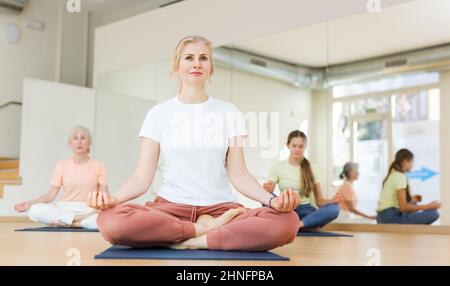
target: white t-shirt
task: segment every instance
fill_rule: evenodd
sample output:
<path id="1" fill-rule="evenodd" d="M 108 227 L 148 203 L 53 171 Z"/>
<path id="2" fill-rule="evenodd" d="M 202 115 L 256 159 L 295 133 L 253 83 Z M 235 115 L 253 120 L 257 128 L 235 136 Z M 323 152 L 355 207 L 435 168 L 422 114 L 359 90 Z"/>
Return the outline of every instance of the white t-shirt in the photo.
<path id="1" fill-rule="evenodd" d="M 163 183 L 157 194 L 165 199 L 175 203 L 199 206 L 207 206 L 229 202 L 238 202 L 230 187 L 226 166 L 226 154 L 229 146 L 228 139 L 237 136 L 247 136 L 243 115 L 233 104 L 213 98 L 209 96 L 207 101 L 199 104 L 184 104 L 176 97 L 155 106 L 149 110 L 142 127 L 139 136 L 152 139 L 160 144 L 163 174 Z"/>

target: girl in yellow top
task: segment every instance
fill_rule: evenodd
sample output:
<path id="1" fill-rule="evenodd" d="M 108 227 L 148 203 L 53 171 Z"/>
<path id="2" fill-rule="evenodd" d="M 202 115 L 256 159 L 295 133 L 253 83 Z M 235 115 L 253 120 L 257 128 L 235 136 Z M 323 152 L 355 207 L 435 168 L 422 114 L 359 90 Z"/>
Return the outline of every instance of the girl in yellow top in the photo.
<path id="1" fill-rule="evenodd" d="M 87 206 L 86 203 L 88 193 L 94 190 L 104 193 L 108 192 L 107 181 L 107 177 L 103 162 L 93 159 L 88 156 L 91 143 L 91 138 L 89 130 L 82 126 L 76 126 L 71 132 L 68 143 L 73 152 L 73 156 L 67 159 L 59 161 L 54 171 L 49 192 L 37 198 L 19 203 L 15 207 L 16 211 L 20 212 L 24 212 L 28 211 L 29 218 L 33 221 L 53 226 L 76 227 L 80 227 L 90 229 L 97 229 L 97 214 L 96 210 Z M 56 202 L 53 202 L 62 188 L 64 189 L 61 199 Z"/>
<path id="2" fill-rule="evenodd" d="M 339 213 L 338 198 L 330 200 L 323 197 L 320 186 L 319 175 L 315 166 L 310 163 L 304 156 L 307 143 L 307 137 L 303 132 L 296 130 L 290 133 L 287 140 L 287 146 L 291 152 L 288 160 L 280 161 L 275 163 L 269 173 L 269 181 L 263 185 L 265 190 L 272 193 L 277 183 L 281 190 L 294 189 L 300 196 L 300 204 L 295 210 L 301 221 L 300 228 L 315 229 L 322 227 L 337 218 Z M 319 209 L 314 208 L 311 204 L 312 192 Z"/>
<path id="3" fill-rule="evenodd" d="M 421 196 L 411 196 L 407 177 L 405 173 L 410 171 L 413 167 L 413 161 L 414 157 L 413 153 L 406 149 L 401 149 L 396 153 L 395 160 L 391 165 L 388 173 L 383 182 L 383 187 L 381 191 L 377 209 L 377 223 L 382 224 L 386 223 L 395 224 L 431 224 L 439 218 L 439 214 L 437 210 L 441 206 L 440 202 L 436 201 L 423 205 L 417 205 L 421 200 Z"/>

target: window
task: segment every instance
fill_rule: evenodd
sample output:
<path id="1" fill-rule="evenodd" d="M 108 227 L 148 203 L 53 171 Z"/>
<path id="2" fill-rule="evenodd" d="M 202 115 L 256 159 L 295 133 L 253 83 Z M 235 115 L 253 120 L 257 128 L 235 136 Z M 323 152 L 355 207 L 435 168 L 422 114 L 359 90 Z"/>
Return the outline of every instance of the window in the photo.
<path id="1" fill-rule="evenodd" d="M 374 214 L 382 185 L 382 181 L 386 175 L 389 165 L 393 161 L 395 152 L 402 148 L 406 148 L 412 151 L 415 157 L 413 170 L 408 174 L 412 194 L 422 194 L 424 204 L 440 198 L 440 180 L 439 176 L 440 146 L 440 128 L 440 93 L 438 88 L 428 88 L 421 86 L 402 92 L 398 90 L 390 93 L 388 89 L 393 89 L 415 85 L 433 83 L 439 80 L 438 73 L 422 73 L 418 74 L 382 79 L 369 83 L 360 83 L 334 88 L 333 93 L 334 101 L 332 105 L 332 142 L 333 186 L 338 186 L 341 182 L 339 176 L 345 163 L 351 160 L 360 164 L 360 178 L 354 184 L 358 202 L 358 208 L 365 212 Z M 387 90 L 382 93 L 363 95 L 367 92 Z M 356 94 L 360 95 L 354 98 Z"/>
<path id="2" fill-rule="evenodd" d="M 417 73 L 405 74 L 387 77 L 373 81 L 363 82 L 344 85 L 340 85 L 333 87 L 332 94 L 334 98 L 340 98 L 344 97 L 351 96 L 361 95 L 369 93 L 380 92 L 410 87 L 427 85 L 428 84 L 433 84 L 439 82 L 439 72 L 421 72 Z"/>

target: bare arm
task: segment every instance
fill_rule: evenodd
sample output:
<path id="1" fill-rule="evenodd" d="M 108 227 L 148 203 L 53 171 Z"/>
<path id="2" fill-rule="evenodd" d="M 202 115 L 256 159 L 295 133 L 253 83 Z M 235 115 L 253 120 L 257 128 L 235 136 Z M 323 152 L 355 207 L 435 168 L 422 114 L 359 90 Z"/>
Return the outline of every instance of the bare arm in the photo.
<path id="1" fill-rule="evenodd" d="M 344 183 L 340 188 L 336 195 L 334 199 L 339 199 L 339 202 L 341 202 L 347 207 L 349 211 L 357 215 L 367 218 L 371 219 L 375 219 L 376 217 L 375 215 L 371 216 L 364 213 L 360 211 L 356 208 L 356 202 L 354 192 L 352 187 L 350 184 Z M 337 197 L 340 196 L 339 198 Z"/>
<path id="2" fill-rule="evenodd" d="M 401 190 L 397 190 L 397 197 L 399 204 L 399 208 L 401 212 L 412 212 L 426 210 L 439 208 L 440 207 L 440 203 L 436 202 L 432 202 L 428 204 L 422 205 L 416 205 L 408 203 L 406 197 L 406 190 L 404 189 L 399 189 Z"/>
<path id="3" fill-rule="evenodd" d="M 153 181 L 156 170 L 160 152 L 160 147 L 159 143 L 151 139 L 143 138 L 141 141 L 141 146 L 138 164 L 132 176 L 111 196 L 106 193 L 93 192 L 88 195 L 87 202 L 90 207 L 98 209 L 105 209 L 121 203 L 129 201 L 142 195 L 146 192 Z"/>
<path id="4" fill-rule="evenodd" d="M 320 183 L 316 183 L 313 191 L 316 202 L 319 207 L 323 206 L 324 205 L 333 203 L 337 203 L 339 202 L 332 199 L 325 199 L 321 191 Z"/>
<path id="5" fill-rule="evenodd" d="M 373 219 L 375 218 L 375 216 L 371 216 L 366 214 L 365 213 L 358 210 L 355 205 L 355 202 L 351 200 L 349 200 L 344 197 L 344 202 L 347 206 L 350 212 L 354 213 L 355 214 L 366 218 Z"/>
<path id="6" fill-rule="evenodd" d="M 99 184 L 98 187 L 98 191 L 101 192 L 109 193 L 109 190 L 107 185 Z"/>
<path id="7" fill-rule="evenodd" d="M 18 212 L 24 212 L 28 210 L 32 205 L 40 203 L 49 203 L 53 201 L 56 197 L 60 191 L 60 187 L 55 186 L 51 185 L 47 193 L 43 195 L 28 201 L 25 201 L 15 205 L 15 210 Z"/>
<path id="8" fill-rule="evenodd" d="M 265 190 L 270 193 L 273 193 L 277 183 L 269 180 L 269 181 L 263 184 L 263 186 L 264 190 Z"/>
<path id="9" fill-rule="evenodd" d="M 33 206 L 33 204 L 42 203 L 49 203 L 53 201 L 59 193 L 60 187 L 58 187 L 51 185 L 47 193 L 41 196 L 36 198 L 29 201 Z"/>
<path id="10" fill-rule="evenodd" d="M 245 162 L 243 151 L 243 137 L 239 136 L 230 140 L 230 145 L 227 156 L 227 169 L 230 180 L 234 188 L 246 196 L 265 205 L 269 205 L 269 202 L 272 198 L 271 206 L 280 211 L 285 212 L 292 211 L 299 203 L 299 198 L 297 193 L 293 191 L 284 192 L 281 196 L 274 199 L 272 195 L 264 190 L 257 181 L 248 171 Z"/>
<path id="11" fill-rule="evenodd" d="M 118 191 L 114 193 L 114 197 L 118 200 L 118 204 L 119 203 L 125 202 L 136 198 L 142 195 L 146 192 L 153 181 L 156 170 L 160 152 L 160 146 L 157 142 L 147 138 L 143 138 L 141 141 L 141 146 L 139 159 L 137 167 L 135 171 L 131 177 L 124 183 Z"/>

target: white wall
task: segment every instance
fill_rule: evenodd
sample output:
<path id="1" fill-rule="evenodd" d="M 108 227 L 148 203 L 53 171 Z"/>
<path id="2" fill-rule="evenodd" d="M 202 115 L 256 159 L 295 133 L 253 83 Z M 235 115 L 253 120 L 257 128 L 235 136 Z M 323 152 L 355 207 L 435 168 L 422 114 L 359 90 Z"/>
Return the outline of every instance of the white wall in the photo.
<path id="1" fill-rule="evenodd" d="M 21 15 L 9 14 L 0 10 L 0 24 L 2 27 L 1 32 L 3 32 L 3 24 L 11 22 L 16 24 L 22 29 L 22 36 L 20 41 L 15 44 L 7 44 L 3 39 L 3 34 L 0 43 L 0 104 L 12 100 L 21 101 L 22 97 L 22 85 L 24 77 L 28 77 L 39 78 L 49 80 L 58 80 L 59 68 L 59 51 L 60 33 L 61 21 L 60 23 L 61 12 L 60 5 L 61 1 L 57 0 L 41 0 L 37 1 L 30 1 L 29 5 Z M 45 29 L 41 31 L 34 30 L 27 28 L 27 19 L 31 19 L 30 18 L 45 22 Z"/>
<path id="2" fill-rule="evenodd" d="M 72 153 L 67 145 L 70 129 L 76 125 L 82 124 L 93 131 L 94 125 L 95 94 L 93 90 L 74 86 L 34 79 L 26 79 L 24 84 L 21 151 L 20 173 L 23 183 L 21 187 L 6 187 L 4 199 L 0 200 L 0 216 L 17 215 L 12 208 L 15 203 L 41 195 L 48 191 L 52 174 L 57 162 L 62 159 L 70 157 Z"/>
<path id="3" fill-rule="evenodd" d="M 449 130 L 450 122 L 450 72 L 441 73 L 440 95 L 441 93 L 440 106 L 441 106 L 440 119 L 440 153 L 441 159 L 440 159 L 441 197 L 442 202 L 441 215 L 441 224 L 450 225 L 450 180 L 447 178 L 450 178 L 450 149 L 447 147 L 450 146 L 450 128 Z"/>
<path id="4" fill-rule="evenodd" d="M 20 148 L 20 139 L 21 117 L 21 106 L 15 105 L 10 105 L 0 111 L 0 138 L 1 136 L 0 145 L 0 157 L 15 158 L 19 158 Z"/>
<path id="5" fill-rule="evenodd" d="M 328 91 L 324 90 L 325 91 L 316 91 L 312 92 L 311 99 L 312 102 L 311 107 L 311 126 L 309 147 L 311 160 L 316 164 L 322 175 L 321 189 L 325 196 L 330 197 L 334 194 L 334 191 L 331 187 L 331 181 L 328 180 L 331 166 L 331 157 L 328 151 L 332 147 L 330 146 L 331 138 L 329 132 L 329 122 L 331 119 L 331 115 L 328 111 Z"/>
<path id="6" fill-rule="evenodd" d="M 88 57 L 87 80 L 87 86 L 92 88 L 93 82 L 94 50 L 95 40 L 95 29 L 99 27 L 143 13 L 157 8 L 162 4 L 166 3 L 168 0 L 154 0 L 150 1 L 134 0 L 126 0 L 126 5 L 123 5 L 122 1 L 108 2 L 101 3 L 91 9 L 89 13 L 88 42 Z"/>
<path id="7" fill-rule="evenodd" d="M 61 30 L 62 30 L 60 46 L 61 51 L 60 66 L 60 81 L 63 83 L 82 86 L 86 86 L 87 80 L 88 58 L 88 37 L 89 15 L 87 10 L 83 9 L 78 13 L 68 13 L 63 6 Z"/>
<path id="8" fill-rule="evenodd" d="M 150 64 L 147 64 L 119 71 L 108 72 L 99 76 L 98 80 L 97 89 L 108 93 L 156 101 L 158 90 L 158 84 L 157 80 L 158 74 L 158 63 L 154 63 Z"/>

